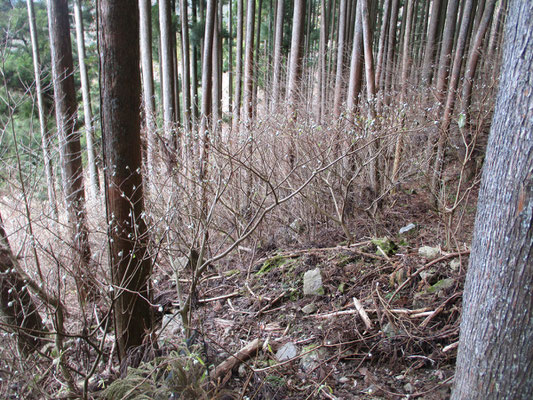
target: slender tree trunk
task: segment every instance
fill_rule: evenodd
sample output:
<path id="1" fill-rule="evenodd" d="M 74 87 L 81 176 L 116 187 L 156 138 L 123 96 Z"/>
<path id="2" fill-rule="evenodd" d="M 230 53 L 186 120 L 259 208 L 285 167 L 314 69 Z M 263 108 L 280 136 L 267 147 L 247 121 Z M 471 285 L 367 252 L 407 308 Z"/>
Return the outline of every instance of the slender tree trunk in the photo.
<path id="1" fill-rule="evenodd" d="M 3 318 L 3 323 L 17 335 L 18 346 L 23 353 L 27 355 L 36 350 L 42 345 L 42 339 L 43 335 L 46 330 L 41 317 L 28 289 L 27 283 L 17 270 L 16 265 L 16 259 L 12 252 L 4 227 L 2 218 L 0 214 L 0 308 Z"/>
<path id="2" fill-rule="evenodd" d="M 182 58 L 181 62 L 182 70 L 182 89 L 184 113 L 184 127 L 185 134 L 190 142 L 190 136 L 192 127 L 191 122 L 191 105 L 190 60 L 189 32 L 188 19 L 188 8 L 186 0 L 179 0 L 181 28 L 181 50 Z"/>
<path id="3" fill-rule="evenodd" d="M 238 0 L 237 7 L 237 23 L 236 64 L 235 87 L 235 93 L 233 109 L 233 129 L 235 135 L 239 133 L 240 118 L 242 79 L 242 67 L 243 59 L 242 55 L 243 45 L 243 0 Z"/>
<path id="4" fill-rule="evenodd" d="M 155 158 L 158 148 L 157 143 L 155 115 L 156 117 L 154 90 L 152 56 L 152 34 L 151 11 L 151 0 L 139 0 L 140 24 L 140 51 L 142 67 L 142 77 L 143 99 L 144 114 L 146 134 L 146 160 L 148 181 L 154 179 L 155 164 L 156 164 Z"/>
<path id="5" fill-rule="evenodd" d="M 446 18 L 440 55 L 439 61 L 436 90 L 437 101 L 439 105 L 442 105 L 448 80 L 451 57 L 456 24 L 458 5 L 459 7 L 459 0 L 449 0 L 447 9 Z"/>
<path id="6" fill-rule="evenodd" d="M 199 181 L 202 186 L 201 202 L 202 218 L 205 221 L 207 204 L 205 181 L 207 178 L 207 168 L 208 164 L 210 140 L 209 133 L 209 127 L 211 123 L 212 111 L 212 67 L 213 63 L 212 50 L 214 38 L 215 20 L 217 5 L 217 0 L 208 0 L 207 5 L 204 39 L 204 49 L 202 67 L 202 100 L 200 126 L 200 154 Z"/>
<path id="7" fill-rule="evenodd" d="M 462 112 L 466 117 L 467 124 L 469 124 L 470 118 L 469 112 L 472 99 L 472 89 L 479 58 L 481 54 L 482 42 L 487 32 L 494 9 L 496 0 L 487 0 L 487 2 L 478 28 L 476 32 L 474 40 L 470 49 L 468 60 L 466 67 L 462 95 Z"/>
<path id="8" fill-rule="evenodd" d="M 352 44 L 352 50 L 350 68 L 349 86 L 347 96 L 347 111 L 351 122 L 355 122 L 354 120 L 361 90 L 362 84 L 363 60 L 364 55 L 363 46 L 363 26 L 360 12 L 356 12 L 356 18 L 354 32 L 354 38 Z"/>
<path id="9" fill-rule="evenodd" d="M 441 0 L 433 0 L 431 7 L 431 14 L 427 39 L 424 52 L 424 56 L 422 66 L 422 84 L 429 86 L 431 82 L 434 69 L 433 65 L 434 61 L 435 53 L 437 32 L 439 24 L 440 6 Z"/>
<path id="10" fill-rule="evenodd" d="M 175 158 L 176 142 L 174 124 L 175 110 L 173 66 L 171 16 L 170 0 L 159 0 L 159 21 L 161 45 L 161 89 L 163 104 L 163 125 L 166 142 L 165 152 L 167 153 L 165 158 L 169 164 L 174 156 Z"/>
<path id="11" fill-rule="evenodd" d="M 68 221 L 71 232 L 74 253 L 73 268 L 77 285 L 80 304 L 93 299 L 97 291 L 93 279 L 93 272 L 86 219 L 84 186 L 80 138 L 80 133 L 76 130 L 77 114 L 77 103 L 74 85 L 72 49 L 71 47 L 68 6 L 67 0 L 48 0 L 48 14 L 54 95 L 57 127 L 60 145 L 60 155 L 62 167 L 62 177 Z"/>
<path id="12" fill-rule="evenodd" d="M 78 55 L 82 93 L 84 115 L 87 150 L 87 157 L 89 173 L 89 182 L 90 192 L 93 198 L 97 198 L 100 190 L 99 185 L 99 177 L 96 162 L 96 158 L 94 142 L 94 125 L 92 115 L 92 110 L 88 74 L 85 62 L 85 43 L 83 21 L 80 0 L 74 0 L 74 10 Z"/>
<path id="13" fill-rule="evenodd" d="M 368 3 L 369 0 L 360 0 L 360 7 L 357 8 L 361 14 L 361 18 L 363 27 L 363 41 L 365 64 L 365 70 L 367 93 L 367 97 L 369 105 L 369 118 L 374 119 L 375 117 L 375 112 L 373 102 L 376 94 L 375 79 L 372 45 L 372 33 L 370 27 L 370 19 Z M 378 138 L 373 138 L 371 148 L 372 150 L 370 155 L 372 159 L 370 163 L 370 180 L 374 196 L 379 197 L 381 189 L 380 186 L 380 177 L 377 158 L 379 153 L 380 146 Z"/>
<path id="14" fill-rule="evenodd" d="M 275 29 L 274 54 L 273 86 L 273 105 L 272 110 L 277 111 L 279 107 L 280 98 L 281 70 L 282 59 L 281 58 L 281 48 L 283 40 L 283 26 L 284 4 L 284 0 L 277 0 L 277 5 Z"/>
<path id="15" fill-rule="evenodd" d="M 470 261 L 464 290 L 462 319 L 452 400 L 513 399 L 522 400 L 531 399 L 533 394 L 533 292 L 531 288 L 533 276 L 533 120 L 529 117 L 533 108 L 532 86 L 533 78 L 533 31 L 530 26 L 533 19 L 533 3 L 529 1 L 510 1 L 500 86 L 490 135 L 479 197 Z"/>
<path id="16" fill-rule="evenodd" d="M 37 100 L 43 156 L 45 176 L 46 176 L 47 188 L 51 217 L 56 221 L 58 217 L 57 201 L 56 197 L 55 184 L 50 146 L 52 138 L 47 128 L 47 122 L 45 106 L 43 96 L 43 91 L 41 77 L 41 65 L 40 61 L 38 39 L 35 20 L 35 16 L 33 0 L 27 0 L 27 5 L 32 49 L 32 53 Z"/>
<path id="17" fill-rule="evenodd" d="M 192 116 L 193 126 L 197 126 L 199 119 L 199 107 L 198 86 L 199 88 L 198 79 L 198 45 L 194 44 L 192 49 L 191 66 L 191 76 L 192 84 L 191 82 L 192 108 Z M 195 25 L 197 22 L 197 13 L 196 0 L 192 0 L 192 23 Z"/>
<path id="18" fill-rule="evenodd" d="M 257 14 L 257 21 L 254 30 L 256 32 L 255 45 L 255 55 L 253 59 L 253 75 L 255 78 L 252 83 L 253 84 L 252 105 L 252 110 L 254 117 L 257 113 L 258 96 L 259 80 L 259 65 L 261 41 L 261 32 L 262 14 L 263 0 L 259 0 Z"/>
<path id="19" fill-rule="evenodd" d="M 395 49 L 397 26 L 399 4 L 399 0 L 392 0 L 391 10 L 391 14 L 389 30 L 388 34 L 387 57 L 386 67 L 384 69 L 386 75 L 384 93 L 384 100 L 385 104 L 389 104 L 389 101 L 392 89 L 392 80 L 394 68 L 395 61 Z"/>
<path id="20" fill-rule="evenodd" d="M 299 86 L 301 75 L 302 42 L 303 40 L 303 27 L 305 18 L 306 0 L 295 0 L 294 5 L 293 21 L 290 56 L 289 74 L 287 96 L 289 108 L 289 112 L 292 118 L 296 118 L 296 111 L 298 106 L 299 90 Z"/>
<path id="21" fill-rule="evenodd" d="M 457 89 L 459 81 L 468 35 L 469 26 L 471 22 L 471 18 L 474 4 L 474 0 L 466 0 L 461 23 L 460 31 L 457 42 L 454 59 L 452 72 L 449 84 L 447 97 L 443 115 L 441 119 L 439 139 L 437 146 L 437 153 L 433 170 L 432 187 L 436 188 L 437 183 L 440 179 L 443 165 L 444 151 L 445 142 L 448 135 L 448 129 L 452 118 L 455 102 Z"/>
<path id="22" fill-rule="evenodd" d="M 252 133 L 250 131 L 253 117 L 253 91 L 254 69 L 254 54 L 255 10 L 255 0 L 248 0 L 247 5 L 246 31 L 245 46 L 244 76 L 243 91 L 243 120 L 245 128 L 245 134 L 248 135 Z"/>
<path id="23" fill-rule="evenodd" d="M 334 105 L 333 104 L 334 112 L 334 117 L 337 121 L 340 117 L 342 100 L 343 86 L 344 57 L 345 51 L 345 40 L 346 22 L 347 0 L 340 0 L 339 15 L 338 37 L 337 50 L 337 60 L 335 80 Z"/>
<path id="24" fill-rule="evenodd" d="M 326 5 L 326 0 L 321 0 L 320 3 L 321 10 L 320 19 L 320 29 L 319 50 L 318 59 L 319 57 L 318 86 L 318 117 L 319 123 L 323 123 L 323 117 L 326 107 L 326 52 L 328 36 L 328 25 Z"/>
<path id="25" fill-rule="evenodd" d="M 233 118 L 233 81 L 234 77 L 233 68 L 233 5 L 230 1 L 228 5 L 229 11 L 229 20 L 228 24 L 229 36 L 227 40 L 228 42 L 228 112 L 230 116 L 230 125 L 231 123 L 231 118 Z"/>
<path id="26" fill-rule="evenodd" d="M 389 28 L 388 22 L 390 18 L 390 0 L 385 0 L 383 6 L 383 15 L 381 28 L 379 38 L 378 53 L 376 67 L 376 84 L 378 88 L 382 87 L 381 83 L 383 75 L 382 73 L 383 69 L 383 63 L 385 51 L 385 42 L 387 31 L 388 26 Z"/>
<path id="27" fill-rule="evenodd" d="M 413 23 L 413 12 L 415 0 L 405 0 L 408 1 L 406 8 L 406 16 L 405 29 L 403 42 L 401 76 L 401 81 L 400 108 L 406 107 L 407 86 L 408 86 L 409 69 L 411 65 L 410 54 L 410 46 L 413 42 L 410 42 L 411 31 Z M 400 163 L 403 143 L 403 138 L 401 130 L 398 134 L 395 150 L 391 176 L 392 183 L 396 183 Z"/>
<path id="28" fill-rule="evenodd" d="M 122 362 L 126 361 L 128 351 L 142 344 L 146 333 L 151 332 L 153 311 L 150 302 L 151 297 L 149 281 L 151 273 L 151 261 L 147 252 L 147 231 L 144 219 L 144 207 L 141 165 L 140 118 L 140 94 L 139 47 L 130 45 L 139 41 L 139 15 L 136 7 L 131 7 L 131 1 L 123 0 L 100 0 L 98 11 L 101 83 L 101 114 L 105 169 L 105 183 L 111 270 L 114 299 L 114 314 L 119 357 Z"/>

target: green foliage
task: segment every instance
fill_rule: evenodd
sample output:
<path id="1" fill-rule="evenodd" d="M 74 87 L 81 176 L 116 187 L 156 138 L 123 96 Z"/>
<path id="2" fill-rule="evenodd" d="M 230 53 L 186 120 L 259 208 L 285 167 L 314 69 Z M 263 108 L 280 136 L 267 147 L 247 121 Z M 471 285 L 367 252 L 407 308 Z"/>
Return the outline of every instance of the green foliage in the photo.
<path id="1" fill-rule="evenodd" d="M 265 261 L 260 269 L 257 273 L 258 274 L 264 274 L 272 270 L 272 269 L 280 267 L 288 262 L 288 259 L 280 255 L 277 255 Z"/>

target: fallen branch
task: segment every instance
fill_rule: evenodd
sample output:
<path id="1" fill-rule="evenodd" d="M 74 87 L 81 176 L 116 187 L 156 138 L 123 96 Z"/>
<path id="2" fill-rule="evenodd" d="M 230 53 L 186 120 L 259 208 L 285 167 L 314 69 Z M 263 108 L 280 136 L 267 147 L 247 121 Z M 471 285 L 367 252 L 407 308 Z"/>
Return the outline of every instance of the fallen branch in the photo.
<path id="1" fill-rule="evenodd" d="M 356 297 L 353 297 L 353 301 L 356 308 L 356 309 L 361 317 L 366 326 L 367 330 L 371 330 L 373 327 L 372 323 L 369 318 L 363 306 L 360 302 Z"/>
<path id="2" fill-rule="evenodd" d="M 199 298 L 198 303 L 202 304 L 212 302 L 214 301 L 226 299 L 238 296 L 241 294 L 238 292 L 234 292 L 229 294 L 223 295 L 216 297 L 204 299 L 200 299 Z"/>
<path id="3" fill-rule="evenodd" d="M 311 318 L 326 319 L 338 316 L 345 315 L 357 314 L 360 312 L 356 309 L 351 309 L 349 310 L 345 310 L 324 314 L 318 314 L 304 317 L 307 318 Z M 427 312 L 430 309 L 426 307 L 419 309 L 414 310 L 404 309 L 388 309 L 387 311 L 391 313 L 405 315 L 415 315 Z M 367 309 L 366 312 L 377 313 L 382 310 L 376 309 Z"/>
<path id="4" fill-rule="evenodd" d="M 211 371 L 210 375 L 213 380 L 216 380 L 223 377 L 227 374 L 236 366 L 244 362 L 251 357 L 256 354 L 258 350 L 262 347 L 262 341 L 258 338 L 248 344 L 243 348 L 228 358 Z"/>
<path id="5" fill-rule="evenodd" d="M 445 353 L 458 347 L 459 342 L 458 341 L 446 346 L 442 349 L 442 352 Z"/>

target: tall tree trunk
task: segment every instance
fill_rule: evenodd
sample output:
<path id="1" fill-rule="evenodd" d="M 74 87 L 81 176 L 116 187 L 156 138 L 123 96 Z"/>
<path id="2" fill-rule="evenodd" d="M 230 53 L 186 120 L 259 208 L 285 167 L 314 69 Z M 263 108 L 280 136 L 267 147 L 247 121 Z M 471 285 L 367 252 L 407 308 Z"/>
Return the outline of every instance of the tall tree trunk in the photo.
<path id="1" fill-rule="evenodd" d="M 384 67 L 384 71 L 386 75 L 384 91 L 384 100 L 385 104 L 389 104 L 390 95 L 392 90 L 392 80 L 395 61 L 395 49 L 397 26 L 398 15 L 399 7 L 399 0 L 392 0 L 391 9 L 391 15 L 388 35 L 387 54 L 386 61 L 386 67 Z"/>
<path id="2" fill-rule="evenodd" d="M 242 55 L 243 45 L 243 0 L 238 0 L 237 5 L 237 16 L 236 61 L 235 88 L 235 94 L 233 108 L 233 130 L 234 134 L 239 134 L 240 116 L 242 85 L 242 69 L 243 59 Z"/>
<path id="3" fill-rule="evenodd" d="M 464 290 L 463 307 L 455 380 L 451 400 L 470 399 L 531 399 L 533 392 L 533 292 L 531 288 L 533 276 L 533 120 L 529 117 L 533 108 L 532 86 L 533 78 L 533 31 L 530 24 L 533 19 L 533 3 L 529 1 L 511 1 L 507 24 L 501 81 L 490 135 L 479 197 L 470 261 Z"/>
<path id="4" fill-rule="evenodd" d="M 475 34 L 474 40 L 470 49 L 468 60 L 466 67 L 462 95 L 462 112 L 466 117 L 467 125 L 470 121 L 470 115 L 469 113 L 472 100 L 472 89 L 478 62 L 481 54 L 482 42 L 488 29 L 495 5 L 496 0 L 487 0 L 487 2 L 478 28 Z"/>
<path id="5" fill-rule="evenodd" d="M 341 0 L 339 8 L 338 42 L 337 43 L 337 60 L 335 80 L 334 105 L 333 104 L 334 112 L 334 119 L 339 119 L 341 111 L 342 96 L 343 90 L 343 77 L 344 65 L 345 43 L 346 20 L 347 8 L 347 0 Z"/>
<path id="6" fill-rule="evenodd" d="M 328 37 L 328 23 L 326 5 L 326 0 L 320 0 L 321 13 L 320 16 L 320 29 L 319 52 L 318 56 L 319 60 L 318 83 L 318 119 L 321 124 L 323 121 L 323 117 L 326 107 L 326 52 Z"/>
<path id="7" fill-rule="evenodd" d="M 437 101 L 440 107 L 443 102 L 445 94 L 445 90 L 448 82 L 449 70 L 455 32 L 458 6 L 459 6 L 459 0 L 449 0 L 447 10 L 444 30 L 442 44 L 439 61 L 436 90 Z"/>
<path id="8" fill-rule="evenodd" d="M 170 0 L 159 0 L 159 20 L 161 47 L 161 89 L 163 104 L 163 125 L 166 142 L 165 152 L 167 153 L 165 159 L 169 162 L 175 157 L 176 143 L 174 124 L 175 110 L 173 66 L 171 16 Z"/>
<path id="9" fill-rule="evenodd" d="M 273 89 L 273 98 L 272 103 L 273 105 L 272 110 L 277 111 L 279 107 L 280 96 L 281 74 L 281 66 L 282 64 L 281 51 L 283 39 L 283 27 L 284 5 L 284 0 L 277 0 L 276 20 L 275 27 L 274 56 L 273 83 L 272 81 Z"/>
<path id="10" fill-rule="evenodd" d="M 253 75 L 255 78 L 252 83 L 253 87 L 252 110 L 254 117 L 257 113 L 257 106 L 258 102 L 257 98 L 259 85 L 259 66 L 260 52 L 261 42 L 260 44 L 261 36 L 262 10 L 263 4 L 263 0 L 259 0 L 257 14 L 257 21 L 254 29 L 256 33 L 255 44 L 255 54 L 253 62 Z"/>
<path id="11" fill-rule="evenodd" d="M 469 26 L 471 22 L 471 18 L 474 4 L 474 0 L 466 0 L 464 8 L 462 21 L 456 47 L 452 71 L 450 79 L 444 112 L 440 124 L 439 140 L 437 146 L 437 153 L 434 164 L 432 182 L 432 187 L 436 187 L 437 183 L 440 179 L 444 160 L 444 148 L 455 105 L 456 93 L 459 81 L 468 35 Z"/>
<path id="12" fill-rule="evenodd" d="M 140 94 L 139 47 L 130 45 L 139 41 L 139 16 L 137 7 L 131 7 L 131 0 L 100 0 L 98 5 L 101 84 L 101 113 L 105 171 L 105 183 L 111 270 L 114 299 L 114 315 L 119 358 L 124 362 L 129 350 L 141 345 L 147 332 L 151 332 L 153 311 L 150 304 L 151 294 L 149 288 L 149 281 L 151 273 L 151 261 L 147 252 L 147 231 L 144 219 L 144 205 L 141 164 L 140 119 Z"/>
<path id="13" fill-rule="evenodd" d="M 184 113 L 184 126 L 185 134 L 190 138 L 191 131 L 192 127 L 191 122 L 191 99 L 190 66 L 190 52 L 189 37 L 188 14 L 188 6 L 186 0 L 179 0 L 181 28 L 181 50 L 182 58 L 181 62 L 182 70 L 182 89 Z"/>
<path id="14" fill-rule="evenodd" d="M 93 271 L 86 218 L 80 134 L 76 129 L 77 115 L 77 104 L 74 83 L 72 50 L 70 36 L 68 4 L 67 0 L 48 0 L 48 14 L 54 95 L 57 127 L 60 144 L 60 155 L 62 167 L 62 179 L 69 226 L 71 233 L 74 253 L 73 268 L 78 289 L 80 303 L 93 299 L 97 291 L 93 279 Z"/>
<path id="15" fill-rule="evenodd" d="M 409 69 L 411 65 L 410 54 L 410 43 L 411 31 L 413 23 L 413 12 L 415 0 L 405 0 L 409 2 L 406 6 L 406 16 L 405 29 L 403 43 L 402 57 L 401 78 L 400 108 L 405 107 L 407 92 L 409 72 Z M 399 132 L 397 139 L 391 175 L 392 182 L 395 183 L 397 178 L 401 157 L 403 142 L 402 132 Z"/>
<path id="16" fill-rule="evenodd" d="M 440 6 L 441 0 L 433 0 L 431 7 L 431 14 L 427 39 L 424 52 L 424 56 L 422 66 L 422 85 L 430 85 L 432 78 L 434 69 L 433 66 L 435 55 L 437 32 L 439 24 Z"/>
<path id="17" fill-rule="evenodd" d="M 155 162 L 158 146 L 156 131 L 156 115 L 154 89 L 152 55 L 152 31 L 151 8 L 151 0 L 139 0 L 140 24 L 140 52 L 142 67 L 142 85 L 143 99 L 144 117 L 146 133 L 146 160 L 148 181 L 154 179 Z"/>
<path id="18" fill-rule="evenodd" d="M 245 134 L 249 136 L 252 123 L 253 113 L 253 91 L 254 69 L 254 54 L 255 10 L 255 0 L 248 0 L 247 5 L 246 31 L 245 46 L 244 71 L 243 94 L 243 120 L 245 128 Z"/>
<path id="19" fill-rule="evenodd" d="M 233 5 L 231 1 L 228 5 L 229 10 L 228 23 L 229 36 L 227 40 L 228 46 L 228 111 L 230 118 L 230 125 L 231 123 L 231 118 L 233 118 L 233 81 L 234 77 L 233 68 Z"/>
<path id="20" fill-rule="evenodd" d="M 290 59 L 287 95 L 290 117 L 295 118 L 298 105 L 299 93 L 299 86 L 301 75 L 302 42 L 303 40 L 303 27 L 305 18 L 306 0 L 295 0 L 294 5 L 293 21 L 291 42 Z"/>
<path id="21" fill-rule="evenodd" d="M 85 62 L 85 45 L 84 30 L 80 0 L 74 0 L 74 11 L 76 30 L 76 35 L 78 55 L 82 93 L 84 116 L 87 150 L 87 160 L 89 172 L 89 182 L 90 192 L 93 198 L 97 198 L 100 190 L 99 185 L 99 177 L 96 162 L 96 158 L 94 142 L 94 134 L 95 130 L 92 115 L 92 110 L 88 74 Z"/>
<path id="22" fill-rule="evenodd" d="M 56 221 L 58 217 L 58 213 L 55 184 L 50 146 L 52 138 L 47 128 L 47 122 L 41 77 L 41 65 L 40 61 L 38 39 L 35 20 L 35 16 L 33 0 L 27 0 L 27 5 L 32 49 L 32 53 L 37 100 L 42 148 L 43 154 L 44 168 L 47 185 L 47 190 L 51 216 Z"/>
<path id="23" fill-rule="evenodd" d="M 354 31 L 354 38 L 352 44 L 352 50 L 350 68 L 350 73 L 347 97 L 347 111 L 351 122 L 355 122 L 354 119 L 356 112 L 356 108 L 358 104 L 362 85 L 363 59 L 364 54 L 363 47 L 363 26 L 361 18 L 361 13 L 356 10 L 356 17 Z"/>
<path id="24" fill-rule="evenodd" d="M 383 6 L 383 15 L 380 33 L 379 38 L 378 53 L 376 65 L 376 84 L 378 88 L 382 86 L 381 82 L 383 79 L 383 63 L 385 51 L 385 41 L 387 32 L 388 24 L 390 17 L 390 0 L 385 0 Z"/>
<path id="25" fill-rule="evenodd" d="M 46 330 L 41 317 L 28 289 L 27 283 L 16 268 L 16 259 L 12 252 L 4 227 L 3 221 L 0 214 L 0 308 L 3 318 L 3 323 L 17 335 L 18 346 L 23 353 L 27 355 L 36 350 L 42 345 L 42 339 L 43 335 Z"/>
<path id="26" fill-rule="evenodd" d="M 198 45 L 195 43 L 192 48 L 191 67 L 191 83 L 192 116 L 193 126 L 196 127 L 199 121 L 199 102 L 198 89 L 199 85 L 198 80 L 198 63 L 201 62 L 201 54 L 199 58 Z M 192 5 L 191 9 L 192 13 L 192 22 L 195 26 L 197 22 L 197 11 L 196 0 L 192 0 Z"/>
<path id="27" fill-rule="evenodd" d="M 212 52 L 214 37 L 215 19 L 217 7 L 217 0 L 208 0 L 207 4 L 205 30 L 204 37 L 204 49 L 202 67 L 202 100 L 200 122 L 200 150 L 199 181 L 202 186 L 201 202 L 202 216 L 204 221 L 206 217 L 207 200 L 206 195 L 206 183 L 210 141 L 209 132 L 209 128 L 211 124 L 212 110 L 212 67 L 213 63 Z"/>
<path id="28" fill-rule="evenodd" d="M 373 102 L 376 94 L 375 79 L 372 45 L 372 32 L 370 28 L 370 19 L 368 3 L 369 0 L 361 0 L 357 11 L 361 13 L 361 19 L 363 27 L 363 41 L 365 64 L 365 70 L 369 115 L 370 119 L 375 119 L 375 112 Z M 370 176 L 370 180 L 373 192 L 375 197 L 378 198 L 381 190 L 380 185 L 380 176 L 377 159 L 379 152 L 380 144 L 378 138 L 373 138 L 371 147 Z"/>

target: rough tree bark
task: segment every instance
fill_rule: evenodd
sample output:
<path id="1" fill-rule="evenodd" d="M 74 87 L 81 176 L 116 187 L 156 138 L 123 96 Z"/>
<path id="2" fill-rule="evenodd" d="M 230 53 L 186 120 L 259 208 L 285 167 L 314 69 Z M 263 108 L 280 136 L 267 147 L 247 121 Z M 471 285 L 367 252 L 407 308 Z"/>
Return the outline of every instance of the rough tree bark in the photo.
<path id="1" fill-rule="evenodd" d="M 101 113 L 105 171 L 105 183 L 111 272 L 113 285 L 115 326 L 119 358 L 124 361 L 129 350 L 142 344 L 145 336 L 152 328 L 152 309 L 150 302 L 149 282 L 151 271 L 151 262 L 146 250 L 147 238 L 146 226 L 144 220 L 144 207 L 141 165 L 140 118 L 140 90 L 139 47 L 130 45 L 139 41 L 139 15 L 137 7 L 131 7 L 131 0 L 101 0 L 98 5 L 101 84 Z"/>
<path id="2" fill-rule="evenodd" d="M 303 38 L 303 28 L 305 17 L 305 6 L 306 0 L 295 0 L 294 5 L 293 20 L 290 55 L 289 76 L 288 83 L 287 96 L 289 111 L 291 118 L 296 116 L 296 112 L 298 100 L 299 88 L 301 73 L 302 44 Z"/>
<path id="3" fill-rule="evenodd" d="M 77 104 L 74 84 L 72 51 L 70 35 L 68 0 L 48 0 L 48 16 L 55 106 L 57 127 L 60 144 L 60 152 L 62 180 L 69 226 L 71 233 L 74 253 L 73 268 L 78 289 L 78 295 L 81 303 L 94 297 L 97 291 L 92 276 L 93 272 L 86 219 L 80 134 L 76 129 L 77 115 Z"/>
<path id="4" fill-rule="evenodd" d="M 463 309 L 454 388 L 451 400 L 468 399 L 531 399 L 533 395 L 533 244 L 533 122 L 531 115 L 533 108 L 533 31 L 530 26 L 533 19 L 533 2 L 515 0 L 510 3 L 506 34 L 501 81 L 491 130 L 479 197 L 470 261 L 464 292 Z"/>
<path id="5" fill-rule="evenodd" d="M 340 0 L 339 13 L 338 38 L 337 45 L 337 60 L 335 80 L 334 103 L 333 107 L 334 111 L 334 118 L 339 119 L 341 111 L 342 96 L 343 90 L 343 77 L 344 65 L 345 43 L 347 0 Z"/>

